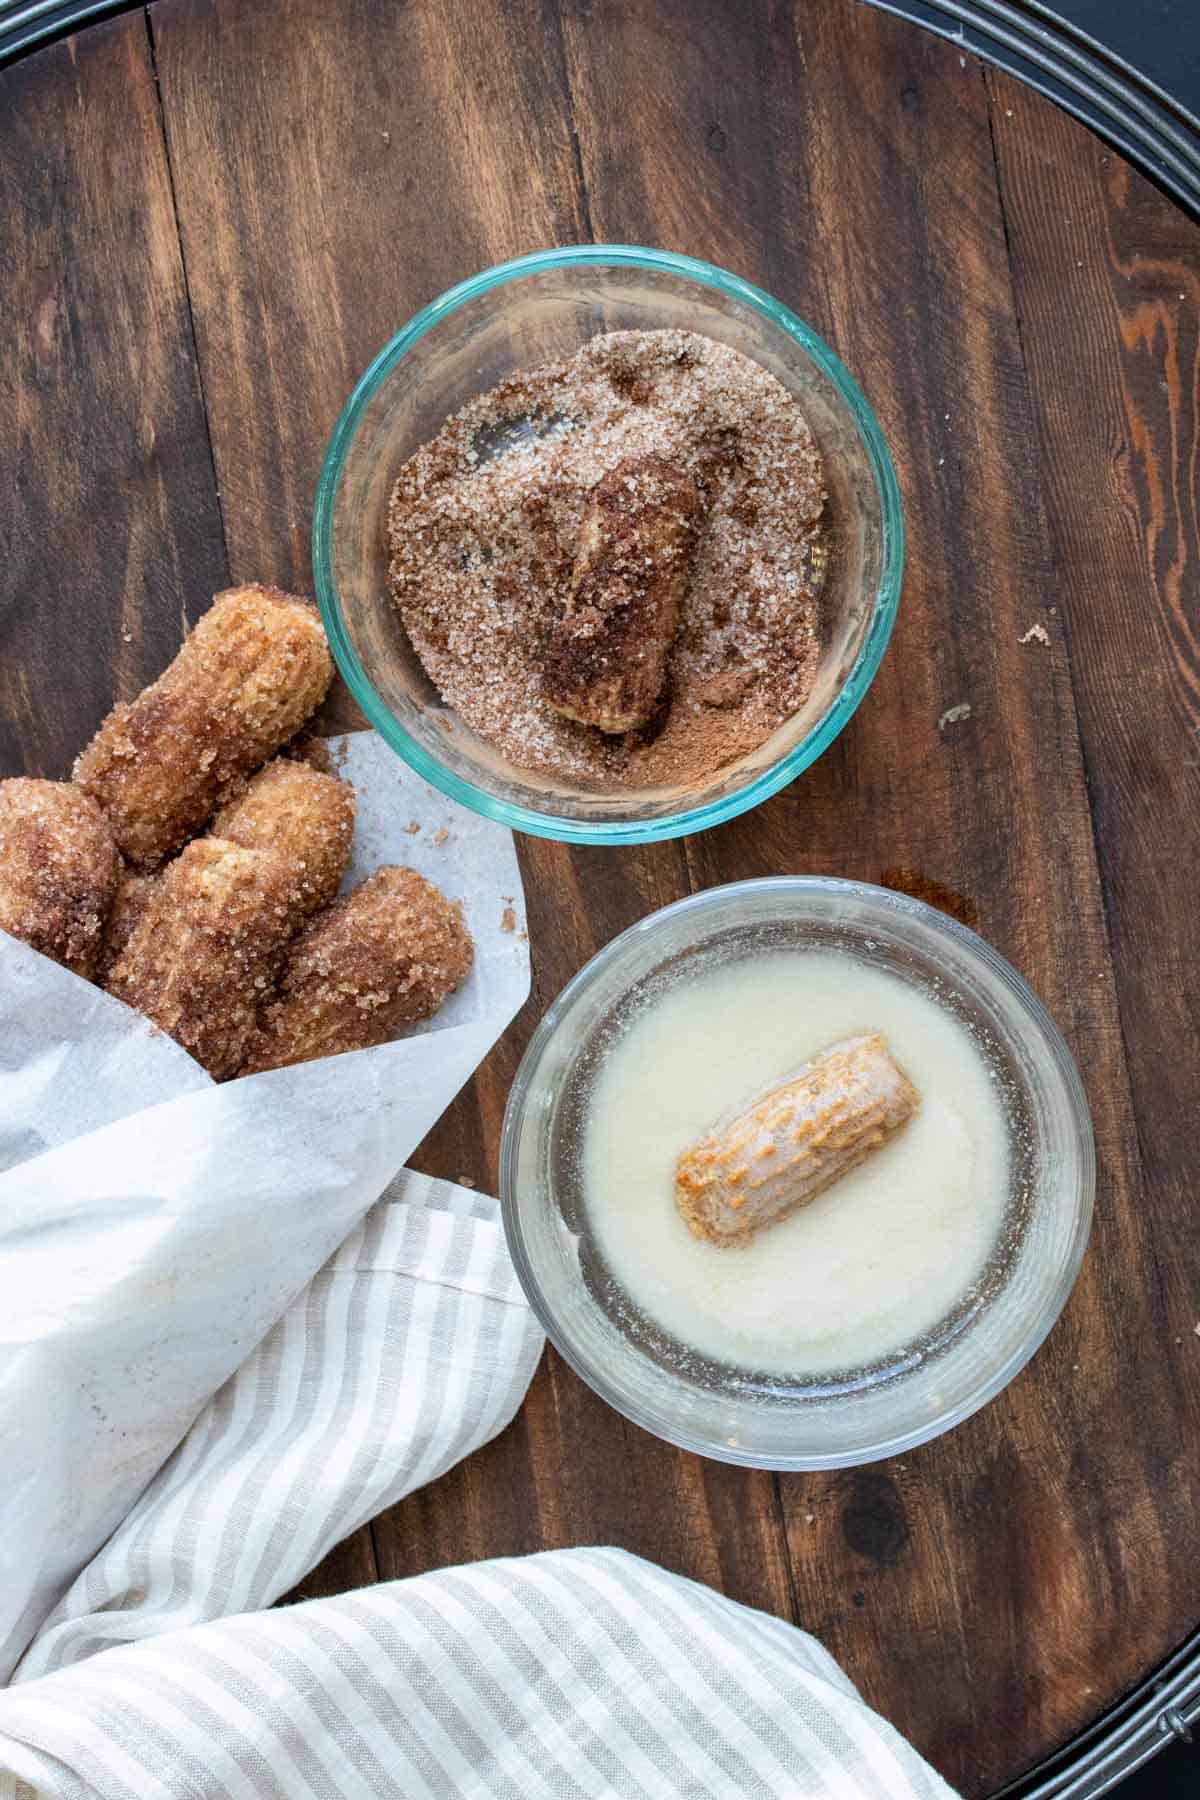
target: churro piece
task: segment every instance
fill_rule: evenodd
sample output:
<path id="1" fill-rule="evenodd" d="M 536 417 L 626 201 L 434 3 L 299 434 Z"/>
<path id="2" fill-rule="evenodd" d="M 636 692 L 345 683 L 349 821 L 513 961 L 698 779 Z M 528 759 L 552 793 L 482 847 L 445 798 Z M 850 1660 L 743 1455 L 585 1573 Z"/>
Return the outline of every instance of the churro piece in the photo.
<path id="1" fill-rule="evenodd" d="M 120 875 L 105 925 L 94 979 L 106 986 L 109 974 L 135 931 L 155 890 L 158 873 L 142 874 L 127 868 Z"/>
<path id="2" fill-rule="evenodd" d="M 659 456 L 647 455 L 623 459 L 591 492 L 580 530 L 566 607 L 547 637 L 542 672 L 543 698 L 556 713 L 613 735 L 647 724 L 658 706 L 690 572 L 701 505 L 700 489 L 685 470 Z"/>
<path id="3" fill-rule="evenodd" d="M 218 594 L 164 674 L 131 702 L 113 709 L 76 763 L 75 780 L 107 812 L 116 841 L 128 860 L 141 868 L 152 867 L 206 821 L 218 804 L 298 730 L 324 698 L 332 676 L 332 663 L 318 614 L 310 604 L 272 588 L 252 584 Z"/>
<path id="4" fill-rule="evenodd" d="M 919 1104 L 919 1092 L 893 1060 L 883 1036 L 871 1032 L 835 1044 L 727 1123 L 719 1125 L 677 1159 L 675 1182 L 675 1202 L 693 1234 L 721 1245 L 746 1243 L 755 1232 L 790 1215 L 878 1150 L 909 1120 Z"/>
<path id="5" fill-rule="evenodd" d="M 31 778 L 0 780 L 0 927 L 79 975 L 90 979 L 95 969 L 105 919 L 117 882 L 120 864 L 109 826 L 97 804 L 71 784 Z"/>
<path id="6" fill-rule="evenodd" d="M 401 867 L 384 867 L 308 925 L 292 947 L 280 983 L 278 1001 L 268 1004 L 241 1073 L 250 1073 L 376 1045 L 391 1039 L 403 1027 L 429 1017 L 467 975 L 474 951 L 459 909 L 416 872 Z"/>
<path id="7" fill-rule="evenodd" d="M 355 815 L 355 796 L 350 784 L 300 762 L 278 757 L 252 779 L 242 794 L 219 811 L 213 822 L 211 834 L 247 848 L 269 850 L 286 858 L 294 865 L 303 914 L 307 916 L 332 902 L 349 862 Z"/>
<path id="8" fill-rule="evenodd" d="M 154 879 L 152 895 L 106 982 L 107 990 L 144 1014 L 189 1051 L 217 1081 L 235 1075 L 249 1044 L 261 1003 L 272 988 L 284 950 L 302 915 L 294 870 L 287 860 L 267 851 L 250 849 L 213 837 L 195 839 Z"/>

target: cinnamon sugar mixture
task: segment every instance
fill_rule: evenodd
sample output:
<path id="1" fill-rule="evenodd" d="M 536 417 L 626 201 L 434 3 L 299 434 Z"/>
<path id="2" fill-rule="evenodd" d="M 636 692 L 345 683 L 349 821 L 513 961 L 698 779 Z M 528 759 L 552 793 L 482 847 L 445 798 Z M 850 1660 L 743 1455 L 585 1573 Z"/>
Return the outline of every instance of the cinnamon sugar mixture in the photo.
<path id="1" fill-rule="evenodd" d="M 820 516 L 825 498 L 821 458 L 797 403 L 771 374 L 743 355 L 696 333 L 667 330 L 598 335 L 571 358 L 519 373 L 465 407 L 402 466 L 389 512 L 392 590 L 413 645 L 444 699 L 476 733 L 517 764 L 587 787 L 685 785 L 703 780 L 758 745 L 808 698 L 818 662 L 818 597 L 826 559 Z M 566 603 L 580 528 L 592 488 L 626 458 L 649 455 L 665 458 L 694 479 L 704 500 L 694 557 L 658 712 L 643 728 L 614 736 L 555 714 L 542 696 L 544 644 Z"/>

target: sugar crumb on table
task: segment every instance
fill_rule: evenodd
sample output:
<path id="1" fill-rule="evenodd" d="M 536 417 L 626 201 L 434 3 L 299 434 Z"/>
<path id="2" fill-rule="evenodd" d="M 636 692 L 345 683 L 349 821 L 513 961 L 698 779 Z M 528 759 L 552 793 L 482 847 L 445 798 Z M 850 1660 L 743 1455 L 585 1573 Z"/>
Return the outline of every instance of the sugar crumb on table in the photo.
<path id="1" fill-rule="evenodd" d="M 1027 629 L 1018 639 L 1018 643 L 1022 645 L 1035 641 L 1044 646 L 1048 646 L 1050 642 L 1049 634 L 1043 624 L 1036 622 Z"/>
<path id="2" fill-rule="evenodd" d="M 955 705 L 945 710 L 938 719 L 937 726 L 938 732 L 943 732 L 947 726 L 970 719 L 972 715 L 972 705 L 966 701 Z"/>

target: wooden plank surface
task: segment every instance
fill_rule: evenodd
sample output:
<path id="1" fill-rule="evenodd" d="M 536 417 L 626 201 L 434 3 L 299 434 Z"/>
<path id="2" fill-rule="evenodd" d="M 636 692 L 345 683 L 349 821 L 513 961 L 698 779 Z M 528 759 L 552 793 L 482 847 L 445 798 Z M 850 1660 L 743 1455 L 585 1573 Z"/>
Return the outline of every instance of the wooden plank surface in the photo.
<path id="1" fill-rule="evenodd" d="M 1102 1210 L 1092 1253 L 1112 1321 L 1109 1358 L 1088 1371 L 1106 1390 L 1122 1392 L 1128 1462 L 1150 1478 L 1129 1494 L 1112 1534 L 1101 1596 L 1109 1609 L 1113 1653 L 1120 1656 L 1120 1618 L 1136 1612 L 1168 1644 L 1196 1625 L 1197 1474 L 1194 1455 L 1200 1402 L 1200 1295 L 1196 1251 L 1196 1065 L 1188 1049 L 1200 1039 L 1200 963 L 1196 931 L 1200 846 L 1200 232 L 1185 225 L 1175 207 L 1068 116 L 1032 104 L 1018 83 L 990 75 L 1000 183 L 1038 432 L 1039 476 L 1047 501 L 1081 734 L 1134 1115 L 1141 1204 Z M 1130 1280 L 1145 1284 L 1140 1308 L 1129 1306 Z"/>
<path id="2" fill-rule="evenodd" d="M 691 208 L 687 168 L 705 118 L 721 131 L 703 169 L 712 256 L 771 286 L 827 336 L 863 382 L 899 462 L 908 531 L 908 572 L 895 641 L 867 704 L 816 770 L 765 806 L 687 846 L 697 884 L 791 869 L 943 884 L 970 898 L 984 933 L 1021 967 L 1058 1016 L 1089 1076 L 1105 1170 L 1100 1204 L 1121 1222 L 1102 1239 L 1124 1270 L 1143 1214 L 1127 1090 L 1067 659 L 1055 603 L 1052 553 L 1033 450 L 1035 431 L 1012 295 L 985 83 L 953 50 L 876 16 L 818 6 L 799 17 L 744 18 L 736 35 L 715 7 L 701 28 L 662 53 L 645 15 L 631 14 L 623 33 L 575 33 L 584 168 L 598 237 L 686 243 Z M 1111 1371 L 1116 1357 L 1099 1259 L 1088 1262 L 1068 1320 L 1033 1369 L 982 1418 L 890 1466 L 862 1474 L 779 1478 L 799 1618 L 819 1633 L 867 1694 L 964 1788 L 984 1792 L 1028 1763 L 1031 1742 L 1058 1743 L 1095 1711 L 1095 1671 L 1123 1661 L 1126 1683 L 1144 1666 L 1141 1642 L 1114 1646 L 1104 1560 L 1139 1561 L 1124 1520 L 1097 1521 L 1073 1500 L 1078 1443 L 1104 1430 L 1105 1400 L 1078 1379 L 1083 1359 Z M 639 156 L 621 156 L 619 95 L 634 117 L 666 116 Z M 871 156 L 847 154 L 846 119 L 871 120 Z M 1163 1406 L 1150 1405 L 1144 1467 L 1158 1473 L 1152 1438 L 1172 1425 Z M 971 718 L 939 729 L 944 712 L 967 701 Z M 1051 643 L 1020 639 L 1042 621 Z M 804 230 L 785 228 L 790 205 Z"/>
<path id="3" fill-rule="evenodd" d="M 226 575 L 219 514 L 198 384 L 162 128 L 144 16 L 131 15 L 98 26 L 0 74 L 0 243 L 3 249 L 6 324 L 0 354 L 0 484 L 5 497 L 0 524 L 0 763 L 2 769 L 60 777 L 115 697 L 135 693 L 175 654 L 185 628 Z"/>
<path id="4" fill-rule="evenodd" d="M 156 671 L 226 568 L 235 576 L 307 585 L 311 495 L 325 439 L 353 379 L 392 330 L 448 284 L 501 257 L 586 236 L 663 244 L 723 263 L 774 291 L 827 337 L 863 383 L 893 448 L 904 492 L 910 556 L 899 626 L 871 695 L 836 745 L 800 782 L 751 815 L 687 843 L 609 852 L 523 843 L 535 976 L 530 1005 L 414 1161 L 492 1186 L 503 1103 L 524 1042 L 556 990 L 611 934 L 689 888 L 752 874 L 812 869 L 952 891 L 1049 1002 L 1081 1062 L 1095 1114 L 1102 1169 L 1095 1243 L 1061 1326 L 1011 1390 L 948 1439 L 871 1470 L 784 1479 L 700 1462 L 625 1424 L 548 1354 L 519 1419 L 499 1441 L 341 1547 L 303 1586 L 306 1596 L 472 1557 L 613 1541 L 813 1629 L 873 1701 L 968 1795 L 989 1794 L 1096 1717 L 1196 1625 L 1200 1609 L 1197 1365 L 1194 1192 L 1196 816 L 1200 785 L 1196 487 L 1198 230 L 1052 107 L 910 27 L 843 0 L 699 0 L 346 1 L 333 14 L 321 0 L 159 0 L 149 9 L 31 59 L 3 81 L 0 237 L 18 285 L 14 338 L 0 347 L 0 392 L 21 424 L 11 472 L 0 674 L 3 765 L 59 773 L 103 706 Z"/>

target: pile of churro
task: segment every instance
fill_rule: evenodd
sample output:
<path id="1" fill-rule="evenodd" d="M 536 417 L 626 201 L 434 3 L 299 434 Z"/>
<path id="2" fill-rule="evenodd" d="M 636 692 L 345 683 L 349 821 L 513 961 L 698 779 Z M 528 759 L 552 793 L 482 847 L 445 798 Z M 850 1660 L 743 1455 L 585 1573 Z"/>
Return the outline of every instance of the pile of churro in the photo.
<path id="1" fill-rule="evenodd" d="M 384 866 L 342 899 L 335 898 L 350 859 L 355 813 L 354 789 L 332 772 L 321 741 L 299 736 L 328 691 L 334 670 L 319 617 L 312 604 L 275 589 L 251 584 L 219 594 L 167 670 L 132 702 L 115 707 L 78 759 L 72 783 L 20 778 L 0 781 L 0 927 L 136 1008 L 184 1047 L 218 1081 L 382 1043 L 434 1013 L 471 968 L 472 945 L 458 908 L 414 870 Z"/>

